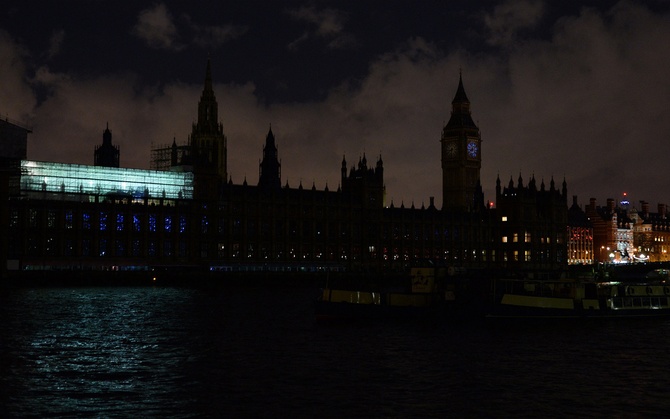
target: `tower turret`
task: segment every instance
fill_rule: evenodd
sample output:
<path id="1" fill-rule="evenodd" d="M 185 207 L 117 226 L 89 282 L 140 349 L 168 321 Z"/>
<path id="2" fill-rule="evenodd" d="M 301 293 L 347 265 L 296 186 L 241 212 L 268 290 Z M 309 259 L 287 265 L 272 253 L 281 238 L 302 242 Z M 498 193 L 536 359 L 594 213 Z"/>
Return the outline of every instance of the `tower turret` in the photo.
<path id="1" fill-rule="evenodd" d="M 481 159 L 481 138 L 479 129 L 473 121 L 470 110 L 470 102 L 465 92 L 461 75 L 459 75 L 459 82 L 456 93 L 452 102 L 452 112 L 449 120 L 443 129 L 441 140 L 443 184 L 443 208 L 448 209 L 469 211 L 478 207 L 476 196 L 477 192 L 477 186 L 480 181 Z"/>
<path id="2" fill-rule="evenodd" d="M 198 105 L 198 121 L 192 125 L 192 132 L 189 137 L 190 153 L 189 159 L 195 175 L 194 184 L 194 194 L 197 198 L 214 199 L 218 194 L 219 186 L 225 183 L 227 179 L 227 139 L 223 132 L 223 126 L 218 120 L 218 106 L 212 85 L 211 64 L 209 59 L 207 62 L 204 86 Z"/>
<path id="3" fill-rule="evenodd" d="M 192 132 L 189 139 L 191 145 L 192 163 L 196 172 L 216 174 L 225 181 L 227 177 L 227 139 L 223 132 L 223 126 L 218 120 L 218 104 L 213 90 L 210 59 L 207 62 L 204 86 L 198 105 L 198 120 L 192 127 Z"/>
<path id="4" fill-rule="evenodd" d="M 107 123 L 106 129 L 103 132 L 103 141 L 101 145 L 95 147 L 94 152 L 94 166 L 119 167 L 120 161 L 120 154 L 119 147 L 112 144 L 112 134 Z"/>
<path id="5" fill-rule="evenodd" d="M 265 189 L 281 189 L 281 164 L 278 158 L 278 150 L 276 146 L 275 139 L 271 127 L 270 128 L 267 135 L 265 144 L 263 148 L 263 158 L 259 166 L 259 180 L 258 187 Z"/>

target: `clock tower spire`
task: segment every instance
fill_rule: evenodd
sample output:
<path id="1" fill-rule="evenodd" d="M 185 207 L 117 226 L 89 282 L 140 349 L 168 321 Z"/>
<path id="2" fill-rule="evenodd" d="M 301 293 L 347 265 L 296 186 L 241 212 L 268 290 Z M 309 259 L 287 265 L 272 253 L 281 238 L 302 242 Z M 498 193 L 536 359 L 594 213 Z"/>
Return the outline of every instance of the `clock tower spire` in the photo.
<path id="1" fill-rule="evenodd" d="M 443 180 L 443 209 L 472 211 L 478 207 L 476 197 L 478 185 L 480 181 L 481 159 L 481 138 L 479 129 L 473 121 L 470 110 L 470 102 L 463 87 L 462 74 L 459 74 L 459 84 L 452 103 L 452 112 L 449 120 L 443 129 L 441 140 L 441 156 Z"/>

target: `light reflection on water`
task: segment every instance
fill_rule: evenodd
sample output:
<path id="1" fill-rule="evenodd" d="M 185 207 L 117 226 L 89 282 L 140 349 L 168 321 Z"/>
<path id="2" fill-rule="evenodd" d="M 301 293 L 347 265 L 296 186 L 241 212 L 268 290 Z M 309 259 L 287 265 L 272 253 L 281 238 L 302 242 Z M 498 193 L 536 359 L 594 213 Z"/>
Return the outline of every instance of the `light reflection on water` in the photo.
<path id="1" fill-rule="evenodd" d="M 325 327 L 315 325 L 311 302 L 317 291 L 310 288 L 229 287 L 218 290 L 149 287 L 145 288 L 49 288 L 2 291 L 0 314 L 0 406 L 4 406 L 6 416 L 125 417 L 131 416 L 210 417 L 228 416 L 371 417 L 516 416 L 657 416 L 670 409 L 666 394 L 670 384 L 670 360 L 664 355 L 670 339 L 669 320 L 577 323 L 459 325 L 412 322 L 373 322 Z"/>

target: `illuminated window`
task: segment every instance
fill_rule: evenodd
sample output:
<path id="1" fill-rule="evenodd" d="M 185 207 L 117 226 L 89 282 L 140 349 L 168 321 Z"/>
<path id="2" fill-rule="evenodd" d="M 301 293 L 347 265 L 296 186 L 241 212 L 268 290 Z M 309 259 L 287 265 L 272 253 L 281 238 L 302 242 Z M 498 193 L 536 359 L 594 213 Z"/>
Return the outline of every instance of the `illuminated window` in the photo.
<path id="1" fill-rule="evenodd" d="M 148 255 L 151 257 L 155 257 L 157 254 L 157 247 L 156 242 L 152 240 L 153 241 L 149 241 L 148 246 Z"/>
<path id="2" fill-rule="evenodd" d="M 56 212 L 52 210 L 49 210 L 47 214 L 47 227 L 50 228 L 54 228 L 56 225 Z"/>
<path id="3" fill-rule="evenodd" d="M 203 233 L 207 233 L 208 231 L 209 224 L 208 219 L 206 215 L 203 215 L 201 221 L 201 232 Z"/>
<path id="4" fill-rule="evenodd" d="M 508 237 L 507 236 L 503 236 L 502 238 L 502 242 L 505 243 L 509 242 L 508 241 Z"/>
<path id="5" fill-rule="evenodd" d="M 38 251 L 38 245 L 36 239 L 32 238 L 29 238 L 28 241 L 28 254 L 31 255 L 37 255 Z"/>
<path id="6" fill-rule="evenodd" d="M 141 231 L 141 219 L 139 215 L 137 214 L 133 214 L 133 227 L 134 231 L 139 232 Z"/>
<path id="7" fill-rule="evenodd" d="M 149 224 L 148 228 L 150 232 L 156 232 L 157 230 L 157 218 L 155 214 L 150 214 L 149 217 Z"/>
<path id="8" fill-rule="evenodd" d="M 164 221 L 164 230 L 169 233 L 172 232 L 172 217 L 170 216 L 165 216 Z"/>
<path id="9" fill-rule="evenodd" d="M 531 241 L 531 236 L 530 232 L 525 232 L 525 241 L 526 243 L 530 243 Z"/>
<path id="10" fill-rule="evenodd" d="M 187 224 L 187 220 L 186 216 L 182 215 L 179 218 L 179 231 L 180 233 L 184 233 L 186 232 Z"/>
<path id="11" fill-rule="evenodd" d="M 124 216 L 122 213 L 118 213 L 116 217 L 116 230 L 119 231 L 123 231 L 124 227 Z"/>
<path id="12" fill-rule="evenodd" d="M 528 262 L 531 261 L 531 252 L 529 250 L 525 250 L 524 253 L 524 261 Z"/>
<path id="13" fill-rule="evenodd" d="M 512 260 L 517 261 L 519 260 L 519 253 L 516 249 L 513 253 L 514 259 Z"/>
<path id="14" fill-rule="evenodd" d="M 169 257 L 172 256 L 172 242 L 168 241 L 165 241 L 163 244 L 163 256 Z"/>
<path id="15" fill-rule="evenodd" d="M 37 221 L 37 210 L 33 209 L 30 209 L 29 212 L 29 223 L 30 227 L 37 227 L 38 222 Z"/>
<path id="16" fill-rule="evenodd" d="M 501 222 L 507 222 L 508 220 L 507 216 L 502 216 L 501 220 L 503 221 Z"/>
<path id="17" fill-rule="evenodd" d="M 73 214 L 72 210 L 66 210 L 65 215 L 65 228 L 68 229 L 72 229 L 73 227 Z"/>
<path id="18" fill-rule="evenodd" d="M 91 228 L 91 217 L 90 213 L 84 212 L 82 215 L 82 228 L 86 230 L 90 230 Z"/>
<path id="19" fill-rule="evenodd" d="M 518 233 L 514 233 L 513 236 L 513 242 L 516 242 L 514 243 L 518 242 Z"/>
<path id="20" fill-rule="evenodd" d="M 106 231 L 107 229 L 107 213 L 105 212 L 100 212 L 99 225 L 99 230 L 102 231 Z"/>
<path id="21" fill-rule="evenodd" d="M 21 188 L 25 191 L 41 191 L 74 194 L 105 195 L 109 193 L 124 192 L 136 199 L 147 197 L 162 197 L 172 199 L 193 199 L 193 174 L 189 172 L 156 171 L 136 169 L 119 168 L 21 160 Z"/>
<path id="22" fill-rule="evenodd" d="M 135 239 L 132 243 L 132 255 L 135 256 L 140 256 L 141 254 L 141 244 L 139 239 Z"/>
<path id="23" fill-rule="evenodd" d="M 12 227 L 18 227 L 19 223 L 19 213 L 17 209 L 12 209 L 10 215 L 10 219 L 9 226 Z"/>
<path id="24" fill-rule="evenodd" d="M 115 255 L 118 256 L 125 256 L 125 244 L 123 240 L 116 240 L 115 243 Z"/>

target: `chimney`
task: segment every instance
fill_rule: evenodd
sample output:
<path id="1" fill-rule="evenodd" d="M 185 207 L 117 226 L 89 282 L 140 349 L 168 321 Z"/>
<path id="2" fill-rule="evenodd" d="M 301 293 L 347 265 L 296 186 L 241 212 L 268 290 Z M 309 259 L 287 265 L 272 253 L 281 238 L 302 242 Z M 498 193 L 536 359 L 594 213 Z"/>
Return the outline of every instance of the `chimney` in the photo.
<path id="1" fill-rule="evenodd" d="M 609 213 L 613 213 L 615 208 L 615 200 L 611 198 L 608 198 L 607 201 L 607 208 Z"/>
<path id="2" fill-rule="evenodd" d="M 640 201 L 642 210 L 643 215 L 644 214 L 648 214 L 649 212 L 649 203 L 645 201 Z"/>

